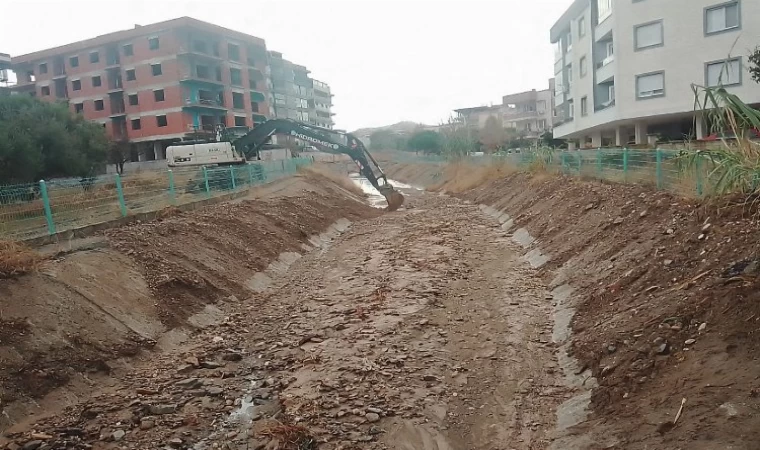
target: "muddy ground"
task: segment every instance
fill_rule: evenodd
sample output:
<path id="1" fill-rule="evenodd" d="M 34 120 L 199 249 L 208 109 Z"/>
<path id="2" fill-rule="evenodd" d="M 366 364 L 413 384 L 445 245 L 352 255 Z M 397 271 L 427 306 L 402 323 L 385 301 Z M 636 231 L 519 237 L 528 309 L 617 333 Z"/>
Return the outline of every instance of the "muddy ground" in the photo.
<path id="1" fill-rule="evenodd" d="M 442 167 L 389 165 L 389 173 L 405 182 L 448 189 L 452 196 L 409 188 L 404 209 L 383 215 L 341 184 L 314 174 L 277 182 L 242 200 L 187 213 L 167 212 L 161 220 L 112 230 L 93 242 L 61 252 L 37 274 L 0 282 L 3 312 L 0 340 L 4 432 L 0 444 L 10 449 L 353 449 L 759 449 L 757 331 L 757 236 L 754 219 L 735 209 L 716 217 L 704 206 L 643 188 L 501 172 L 486 174 L 477 182 L 448 180 Z M 676 425 L 671 424 L 684 398 L 686 402 Z"/>

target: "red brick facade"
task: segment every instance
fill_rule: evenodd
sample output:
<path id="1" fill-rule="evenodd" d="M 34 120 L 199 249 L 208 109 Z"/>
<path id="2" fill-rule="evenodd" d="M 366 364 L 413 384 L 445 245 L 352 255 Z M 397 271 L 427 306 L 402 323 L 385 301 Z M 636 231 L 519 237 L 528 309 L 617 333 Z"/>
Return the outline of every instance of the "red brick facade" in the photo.
<path id="1" fill-rule="evenodd" d="M 262 39 L 186 17 L 123 31 L 60 47 L 13 58 L 12 63 L 18 79 L 17 92 L 29 92 L 46 101 L 67 101 L 72 111 L 83 114 L 87 119 L 103 123 L 112 139 L 127 139 L 132 142 L 160 142 L 163 149 L 172 142 L 192 135 L 200 130 L 211 130 L 215 124 L 254 126 L 254 120 L 261 121 L 269 116 L 268 91 L 264 75 L 267 70 L 266 47 Z"/>

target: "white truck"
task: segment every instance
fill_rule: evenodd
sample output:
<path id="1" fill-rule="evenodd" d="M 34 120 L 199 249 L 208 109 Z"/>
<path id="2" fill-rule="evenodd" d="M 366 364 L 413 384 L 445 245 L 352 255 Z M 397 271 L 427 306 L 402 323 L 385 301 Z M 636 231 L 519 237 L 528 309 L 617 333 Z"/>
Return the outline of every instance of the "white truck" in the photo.
<path id="1" fill-rule="evenodd" d="M 169 167 L 194 166 L 243 164 L 247 161 L 244 155 L 240 154 L 230 142 L 214 142 L 210 143 L 190 143 L 178 145 L 174 145 L 167 147 L 166 152 L 167 163 Z"/>

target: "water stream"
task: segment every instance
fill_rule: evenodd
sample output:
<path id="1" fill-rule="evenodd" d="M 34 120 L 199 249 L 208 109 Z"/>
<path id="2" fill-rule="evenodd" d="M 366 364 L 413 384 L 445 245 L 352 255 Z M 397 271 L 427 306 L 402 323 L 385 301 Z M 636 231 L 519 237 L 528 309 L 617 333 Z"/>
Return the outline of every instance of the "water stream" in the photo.
<path id="1" fill-rule="evenodd" d="M 369 203 L 372 207 L 379 208 L 387 208 L 387 201 L 372 185 L 366 178 L 357 173 L 351 173 L 349 176 L 354 183 L 361 188 L 363 192 L 367 194 Z M 396 188 L 403 189 L 410 189 L 423 190 L 420 188 L 416 187 L 397 181 L 388 179 L 388 182 Z"/>

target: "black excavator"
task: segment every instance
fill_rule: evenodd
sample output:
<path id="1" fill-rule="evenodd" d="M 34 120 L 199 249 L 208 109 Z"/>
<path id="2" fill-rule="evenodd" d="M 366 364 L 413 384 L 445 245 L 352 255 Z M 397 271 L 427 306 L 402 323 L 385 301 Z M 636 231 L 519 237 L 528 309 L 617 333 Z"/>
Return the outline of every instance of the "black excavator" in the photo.
<path id="1" fill-rule="evenodd" d="M 366 178 L 378 192 L 384 196 L 388 203 L 388 211 L 395 211 L 404 203 L 404 197 L 388 181 L 386 176 L 377 162 L 367 150 L 363 143 L 352 134 L 319 127 L 287 119 L 272 119 L 258 125 L 251 130 L 241 136 L 226 137 L 224 132 L 219 133 L 222 140 L 228 140 L 237 151 L 243 154 L 248 161 L 259 159 L 259 151 L 276 135 L 287 135 L 308 143 L 325 152 L 335 154 L 346 154 L 356 163 L 362 176 Z"/>

